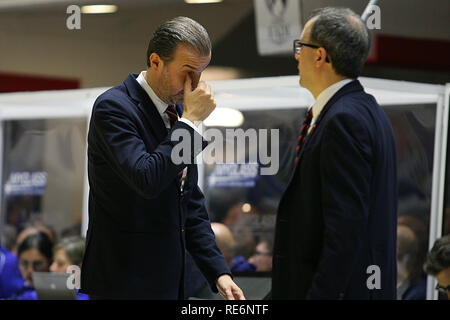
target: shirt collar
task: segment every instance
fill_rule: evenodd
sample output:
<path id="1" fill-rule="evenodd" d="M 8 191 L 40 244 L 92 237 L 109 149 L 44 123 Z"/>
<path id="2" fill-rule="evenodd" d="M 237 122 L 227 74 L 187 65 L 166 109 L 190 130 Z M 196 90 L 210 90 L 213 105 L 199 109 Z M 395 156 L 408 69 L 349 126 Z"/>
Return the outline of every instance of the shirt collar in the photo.
<path id="1" fill-rule="evenodd" d="M 354 80 L 355 79 L 345 79 L 340 81 L 339 81 L 328 87 L 319 94 L 317 98 L 315 103 L 312 108 L 313 114 L 313 118 L 316 120 L 319 116 L 322 110 L 326 104 L 332 97 L 332 96 L 344 86 L 350 82 Z"/>
<path id="2" fill-rule="evenodd" d="M 137 81 L 141 86 L 147 93 L 152 101 L 156 107 L 161 116 L 164 118 L 165 110 L 167 109 L 168 105 L 159 98 L 147 82 L 145 78 L 146 71 L 142 71 L 136 79 Z"/>

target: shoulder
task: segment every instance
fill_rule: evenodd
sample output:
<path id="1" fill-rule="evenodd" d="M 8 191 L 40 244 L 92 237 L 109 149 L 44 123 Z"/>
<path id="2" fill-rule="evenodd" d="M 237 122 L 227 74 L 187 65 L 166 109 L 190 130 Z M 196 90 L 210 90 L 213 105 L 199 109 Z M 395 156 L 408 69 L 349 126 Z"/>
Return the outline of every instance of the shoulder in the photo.
<path id="1" fill-rule="evenodd" d="M 354 91 L 339 97 L 337 99 L 330 108 L 325 117 L 324 121 L 329 130 L 336 131 L 352 131 L 366 134 L 372 131 L 375 126 L 375 118 L 379 117 L 379 114 L 382 110 L 373 96 L 365 92 L 361 86 L 361 90 Z"/>
<path id="2" fill-rule="evenodd" d="M 121 84 L 116 86 L 109 89 L 97 97 L 94 103 L 92 114 L 93 115 L 104 112 L 124 112 L 128 113 L 129 111 L 133 109 L 134 103 L 128 93 L 124 84 Z"/>
<path id="3" fill-rule="evenodd" d="M 111 101 L 120 101 L 118 102 L 125 101 L 131 101 L 131 98 L 124 83 L 115 86 L 107 90 L 98 96 L 94 104 L 94 106 L 99 105 L 99 104 Z"/>

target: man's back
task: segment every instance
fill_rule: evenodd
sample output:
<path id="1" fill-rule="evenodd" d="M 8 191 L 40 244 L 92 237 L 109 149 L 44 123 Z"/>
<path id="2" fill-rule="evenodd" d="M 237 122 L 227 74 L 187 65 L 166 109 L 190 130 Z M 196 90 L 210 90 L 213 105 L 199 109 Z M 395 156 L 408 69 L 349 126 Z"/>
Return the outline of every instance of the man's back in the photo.
<path id="1" fill-rule="evenodd" d="M 320 114 L 317 127 L 304 146 L 294 175 L 280 203 L 277 220 L 277 239 L 275 245 L 274 270 L 274 298 L 357 299 L 381 298 L 382 299 L 395 299 L 395 258 L 397 193 L 396 180 L 396 151 L 393 132 L 388 119 L 373 97 L 364 92 L 358 81 L 353 81 L 345 86 L 332 97 Z M 371 273 L 367 273 L 367 267 L 377 265 L 381 271 L 381 290 L 369 290 L 366 283 Z"/>

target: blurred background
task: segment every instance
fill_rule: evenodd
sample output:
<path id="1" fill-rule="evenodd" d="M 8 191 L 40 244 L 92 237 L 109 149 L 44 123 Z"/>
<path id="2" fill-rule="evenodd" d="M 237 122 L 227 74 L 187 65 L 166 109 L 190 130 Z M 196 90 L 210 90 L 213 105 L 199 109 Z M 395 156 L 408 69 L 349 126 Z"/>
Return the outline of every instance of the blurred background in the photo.
<path id="1" fill-rule="evenodd" d="M 210 66 L 203 76 L 205 80 L 212 80 L 296 74 L 296 64 L 291 53 L 261 56 L 257 49 L 255 9 L 254 0 L 224 0 L 217 3 L 189 4 L 182 0 L 112 0 L 108 1 L 22 0 L 0 0 L 0 92 L 20 90 L 71 88 L 85 88 L 111 86 L 121 82 L 131 72 L 140 72 L 146 65 L 146 51 L 149 39 L 155 28 L 166 19 L 181 15 L 188 16 L 198 21 L 208 30 L 213 46 L 213 54 Z M 443 84 L 450 81 L 450 20 L 448 16 L 450 9 L 450 2 L 446 0 L 400 0 L 392 1 L 382 0 L 377 3 L 381 12 L 381 29 L 373 29 L 372 33 L 377 46 L 372 52 L 363 76 Z M 369 1 L 357 0 L 303 0 L 298 2 L 300 25 L 304 22 L 313 9 L 328 6 L 338 6 L 349 7 L 361 15 Z M 81 30 L 70 30 L 66 27 L 67 7 L 73 4 L 80 6 L 91 4 L 111 4 L 117 6 L 117 12 L 102 14 L 81 14 Z"/>

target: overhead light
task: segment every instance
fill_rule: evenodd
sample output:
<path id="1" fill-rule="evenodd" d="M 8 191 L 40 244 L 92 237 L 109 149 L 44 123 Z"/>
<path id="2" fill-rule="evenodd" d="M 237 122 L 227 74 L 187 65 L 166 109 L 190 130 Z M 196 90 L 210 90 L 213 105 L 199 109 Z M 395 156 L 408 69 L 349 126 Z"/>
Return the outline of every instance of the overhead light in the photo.
<path id="1" fill-rule="evenodd" d="M 113 13 L 117 11 L 118 9 L 117 5 L 86 5 L 81 7 L 81 12 L 84 14 L 96 14 Z"/>
<path id="2" fill-rule="evenodd" d="M 251 205 L 248 203 L 246 203 L 242 205 L 242 211 L 246 213 L 247 213 L 251 211 Z"/>
<path id="3" fill-rule="evenodd" d="M 238 110 L 230 108 L 225 108 L 220 107 L 215 109 L 204 121 L 204 125 L 210 127 L 218 127 L 216 126 L 225 127 L 237 127 L 241 126 L 244 121 L 244 117 L 242 113 Z"/>
<path id="4" fill-rule="evenodd" d="M 218 3 L 224 1 L 222 0 L 183 0 L 186 2 L 184 3 L 192 4 L 196 4 L 213 3 Z"/>

